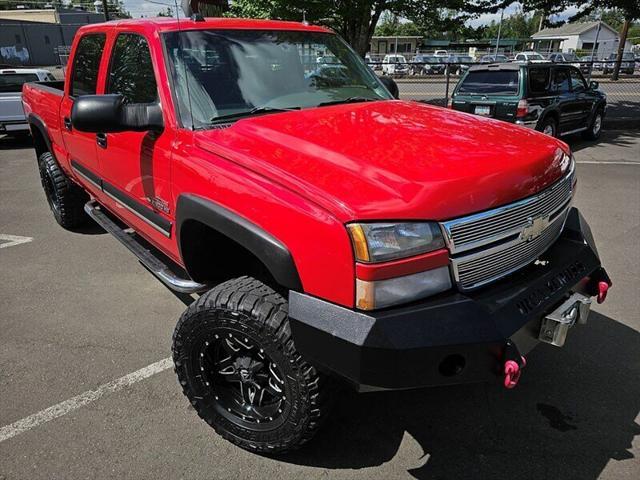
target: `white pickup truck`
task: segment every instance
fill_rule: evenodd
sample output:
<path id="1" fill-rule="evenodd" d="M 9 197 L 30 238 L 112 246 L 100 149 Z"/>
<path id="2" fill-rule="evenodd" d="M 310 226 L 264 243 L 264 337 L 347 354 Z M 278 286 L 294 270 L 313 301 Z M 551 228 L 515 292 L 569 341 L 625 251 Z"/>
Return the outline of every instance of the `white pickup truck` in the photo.
<path id="1" fill-rule="evenodd" d="M 0 134 L 12 134 L 29 133 L 29 128 L 22 104 L 22 87 L 25 82 L 47 81 L 56 81 L 55 77 L 48 71 L 43 69 L 0 69 Z"/>

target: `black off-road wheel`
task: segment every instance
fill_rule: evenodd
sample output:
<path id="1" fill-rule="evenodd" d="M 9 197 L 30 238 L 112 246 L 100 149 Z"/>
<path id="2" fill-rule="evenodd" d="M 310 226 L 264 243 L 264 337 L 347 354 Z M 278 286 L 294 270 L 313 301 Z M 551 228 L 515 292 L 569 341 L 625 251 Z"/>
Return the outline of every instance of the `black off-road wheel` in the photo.
<path id="1" fill-rule="evenodd" d="M 200 417 L 208 423 L 222 437 L 246 450 L 259 453 L 280 453 L 297 448 L 312 438 L 326 416 L 329 405 L 329 399 L 327 378 L 306 362 L 296 350 L 291 334 L 288 319 L 288 303 L 281 295 L 263 283 L 251 277 L 240 277 L 219 285 L 203 295 L 186 310 L 177 324 L 173 338 L 173 356 L 176 374 L 185 394 Z"/>
<path id="2" fill-rule="evenodd" d="M 582 134 L 583 138 L 590 140 L 596 140 L 600 137 L 602 130 L 604 115 L 602 109 L 598 109 L 600 110 L 596 111 L 590 125 L 588 127 Z"/>
<path id="3" fill-rule="evenodd" d="M 70 180 L 62 170 L 51 153 L 47 152 L 41 155 L 38 160 L 39 170 L 42 184 L 48 203 L 56 221 L 64 228 L 69 229 L 77 227 L 85 223 L 88 218 L 84 211 L 84 206 L 88 199 L 88 195 L 77 185 Z"/>

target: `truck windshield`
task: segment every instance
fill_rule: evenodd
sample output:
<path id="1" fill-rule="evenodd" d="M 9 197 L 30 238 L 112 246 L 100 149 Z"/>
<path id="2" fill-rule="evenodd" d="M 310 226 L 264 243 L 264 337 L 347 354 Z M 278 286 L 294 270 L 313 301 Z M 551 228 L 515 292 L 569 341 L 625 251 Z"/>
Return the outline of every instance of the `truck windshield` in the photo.
<path id="1" fill-rule="evenodd" d="M 170 73 L 173 80 L 174 95 L 183 125 L 195 128 L 207 128 L 224 121 L 285 110 L 309 108 L 345 102 L 392 99 L 390 95 L 378 79 L 358 56 L 336 35 L 317 32 L 242 30 L 192 30 L 164 34 Z"/>
<path id="2" fill-rule="evenodd" d="M 36 74 L 7 73 L 2 73 L 4 74 L 0 74 L 0 92 L 21 92 L 23 84 L 29 82 L 34 82 L 39 80 Z"/>
<path id="3" fill-rule="evenodd" d="M 469 72 L 460 85 L 458 89 L 457 93 L 470 94 L 493 95 L 514 95 L 518 93 L 519 77 L 519 72 L 516 70 L 507 70 L 505 71 L 473 71 Z"/>

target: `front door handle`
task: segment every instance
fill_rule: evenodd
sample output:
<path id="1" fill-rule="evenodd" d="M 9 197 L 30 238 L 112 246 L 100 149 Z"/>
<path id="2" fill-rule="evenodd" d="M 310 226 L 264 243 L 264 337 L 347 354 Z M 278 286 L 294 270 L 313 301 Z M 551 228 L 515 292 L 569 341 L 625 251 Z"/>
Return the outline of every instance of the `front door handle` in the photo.
<path id="1" fill-rule="evenodd" d="M 72 129 L 72 123 L 70 118 L 68 117 L 64 117 L 63 122 L 64 120 L 64 125 L 67 131 L 71 131 Z"/>
<path id="2" fill-rule="evenodd" d="M 102 148 L 107 148 L 107 135 L 104 133 L 97 133 L 96 136 L 96 143 Z"/>

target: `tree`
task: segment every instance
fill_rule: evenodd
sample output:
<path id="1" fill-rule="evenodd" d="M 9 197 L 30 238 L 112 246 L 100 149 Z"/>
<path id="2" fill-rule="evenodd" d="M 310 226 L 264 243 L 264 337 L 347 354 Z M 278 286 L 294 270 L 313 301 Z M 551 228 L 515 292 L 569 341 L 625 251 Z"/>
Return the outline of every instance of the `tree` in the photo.
<path id="1" fill-rule="evenodd" d="M 235 16 L 256 16 L 264 18 L 274 18 L 300 21 L 304 18 L 311 22 L 323 24 L 335 30 L 362 56 L 366 53 L 377 24 L 384 12 L 410 20 L 414 24 L 397 28 L 407 31 L 424 32 L 427 26 L 433 25 L 442 19 L 434 12 L 442 12 L 444 8 L 454 11 L 464 11 L 466 4 L 472 4 L 471 0 L 447 0 L 443 1 L 431 0 L 253 0 L 233 1 L 230 13 Z M 442 32 L 442 24 L 437 27 Z"/>
<path id="2" fill-rule="evenodd" d="M 158 12 L 157 16 L 160 17 L 173 17 L 173 10 L 172 8 L 168 6 L 166 9 L 166 10 Z"/>
<path id="3" fill-rule="evenodd" d="M 617 80 L 625 44 L 627 39 L 628 33 L 634 20 L 640 19 L 640 0 L 592 0 L 588 2 L 581 0 L 520 0 L 524 12 L 536 11 L 542 13 L 540 25 L 548 24 L 549 15 L 566 11 L 570 6 L 577 12 L 569 18 L 568 23 L 588 18 L 598 11 L 607 12 L 611 20 L 622 19 L 619 48 L 615 67 L 612 79 Z M 510 0 L 479 0 L 469 9 L 473 12 L 483 10 L 487 12 L 496 12 L 512 3 Z"/>

